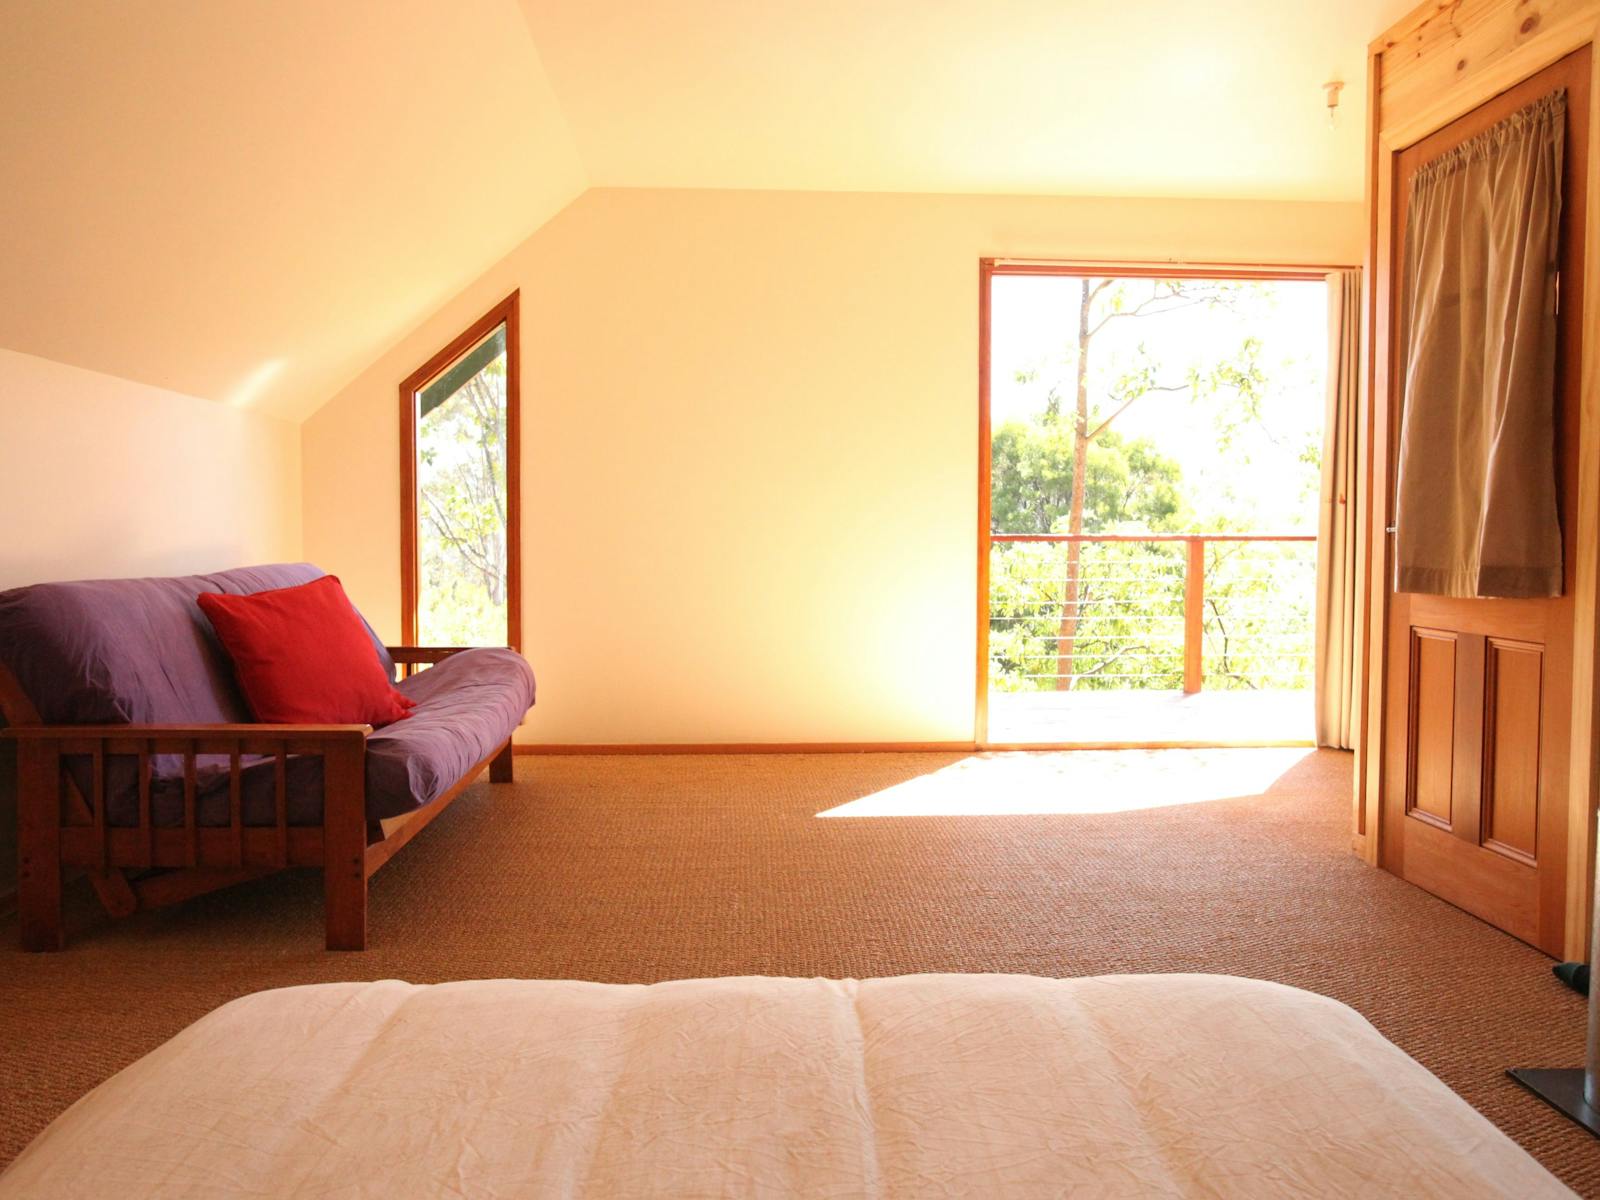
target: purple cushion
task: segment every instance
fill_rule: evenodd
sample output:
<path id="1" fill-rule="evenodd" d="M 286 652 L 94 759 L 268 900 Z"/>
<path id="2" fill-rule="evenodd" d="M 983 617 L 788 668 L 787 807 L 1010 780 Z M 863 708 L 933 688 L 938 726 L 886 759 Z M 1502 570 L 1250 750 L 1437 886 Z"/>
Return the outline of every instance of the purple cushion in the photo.
<path id="1" fill-rule="evenodd" d="M 252 719 L 233 678 L 231 663 L 195 600 L 201 591 L 242 595 L 309 582 L 325 574 L 319 567 L 304 563 L 245 567 L 201 576 L 46 583 L 0 592 L 0 662 L 12 672 L 46 724 L 157 723 L 244 723 Z M 368 626 L 376 654 L 391 679 L 395 668 L 382 644 Z"/>
<path id="2" fill-rule="evenodd" d="M 369 814 L 379 819 L 396 816 L 429 803 L 441 795 L 509 738 L 536 700 L 533 672 L 523 656 L 509 649 L 477 648 L 456 654 L 400 683 L 398 688 L 417 703 L 410 716 L 379 731 L 368 739 L 367 780 Z"/>

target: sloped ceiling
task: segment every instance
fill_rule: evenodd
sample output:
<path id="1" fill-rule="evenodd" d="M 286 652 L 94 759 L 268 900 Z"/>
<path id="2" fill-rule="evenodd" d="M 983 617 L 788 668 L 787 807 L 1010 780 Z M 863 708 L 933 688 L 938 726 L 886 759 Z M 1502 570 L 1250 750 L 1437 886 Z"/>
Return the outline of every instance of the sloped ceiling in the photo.
<path id="1" fill-rule="evenodd" d="M 585 175 L 516 0 L 6 0 L 0 22 L 0 346 L 198 396 L 296 418 L 316 408 L 400 335 L 583 191 Z"/>
<path id="2" fill-rule="evenodd" d="M 985 0 L 336 0 L 7 0 L 0 14 L 0 346 L 295 420 L 313 411 L 378 354 L 590 185 L 1352 199 L 1360 197 L 1365 44 L 1410 7 L 1408 0 Z M 1347 82 L 1336 123 L 1328 125 L 1320 84 L 1333 77 Z"/>
<path id="3" fill-rule="evenodd" d="M 1413 4 L 1408 0 L 983 0 L 810 0 L 806 3 L 693 0 L 651 5 L 633 0 L 522 0 L 594 185 L 966 192 L 1359 200 L 1367 43 Z M 1347 82 L 1337 122 L 1330 128 L 1321 84 L 1333 78 Z"/>

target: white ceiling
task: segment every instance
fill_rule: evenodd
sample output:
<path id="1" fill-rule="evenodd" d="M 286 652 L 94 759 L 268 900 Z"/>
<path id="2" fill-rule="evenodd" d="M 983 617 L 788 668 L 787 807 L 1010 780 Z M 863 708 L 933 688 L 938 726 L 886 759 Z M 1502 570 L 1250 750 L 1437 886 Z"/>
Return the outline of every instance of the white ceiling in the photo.
<path id="1" fill-rule="evenodd" d="M 6 0 L 0 29 L 0 346 L 199 396 L 297 418 L 315 409 L 399 337 L 583 190 L 583 169 L 514 0 Z"/>
<path id="2" fill-rule="evenodd" d="M 1406 0 L 766 0 L 314 0 L 7 0 L 0 14 L 0 346 L 296 420 L 315 409 L 393 341 L 591 185 L 1333 199 L 1359 198 L 1366 42 L 1411 7 Z M 1328 126 L 1320 84 L 1332 77 L 1348 82 L 1337 122 Z"/>
<path id="3" fill-rule="evenodd" d="M 1275 198 L 1359 200 L 1367 43 L 1411 6 L 1413 0 L 763 0 L 676 0 L 668 5 L 621 0 L 521 0 L 593 185 Z M 1328 125 L 1322 84 L 1332 78 L 1348 82 L 1336 125 Z"/>

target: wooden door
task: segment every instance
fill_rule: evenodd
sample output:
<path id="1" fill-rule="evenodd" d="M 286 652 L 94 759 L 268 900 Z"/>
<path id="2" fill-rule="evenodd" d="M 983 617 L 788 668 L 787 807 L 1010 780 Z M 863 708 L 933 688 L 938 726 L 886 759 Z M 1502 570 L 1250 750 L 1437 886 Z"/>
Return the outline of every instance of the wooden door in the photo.
<path id="1" fill-rule="evenodd" d="M 1565 86 L 1568 94 L 1560 254 L 1560 299 L 1557 376 L 1557 454 L 1566 582 L 1561 598 L 1533 600 L 1457 599 L 1391 591 L 1387 634 L 1382 819 L 1379 859 L 1384 868 L 1557 957 L 1564 931 L 1574 607 L 1571 594 L 1575 545 L 1585 197 L 1587 173 L 1590 49 L 1585 46 L 1396 156 L 1394 186 L 1392 342 L 1403 354 L 1405 221 L 1412 180 L 1417 168 L 1549 92 Z M 1404 363 L 1390 373 L 1390 446 L 1398 448 Z"/>

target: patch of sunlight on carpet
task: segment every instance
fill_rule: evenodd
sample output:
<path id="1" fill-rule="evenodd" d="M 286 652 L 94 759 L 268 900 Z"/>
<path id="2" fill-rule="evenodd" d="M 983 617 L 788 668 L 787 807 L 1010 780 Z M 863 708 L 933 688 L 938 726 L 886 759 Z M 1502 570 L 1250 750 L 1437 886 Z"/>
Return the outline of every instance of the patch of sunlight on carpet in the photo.
<path id="1" fill-rule="evenodd" d="M 1298 748 L 1044 752 L 980 754 L 823 811 L 819 818 L 1108 814 L 1199 803 L 1262 793 L 1315 751 Z"/>

